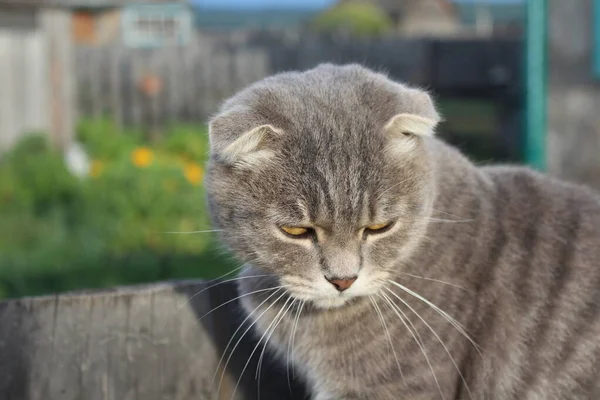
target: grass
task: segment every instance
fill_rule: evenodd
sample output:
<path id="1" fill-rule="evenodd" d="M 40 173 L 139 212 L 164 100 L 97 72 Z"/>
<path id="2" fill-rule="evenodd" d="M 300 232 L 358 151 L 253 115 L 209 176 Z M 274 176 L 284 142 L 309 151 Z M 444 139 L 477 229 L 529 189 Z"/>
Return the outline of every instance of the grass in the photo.
<path id="1" fill-rule="evenodd" d="M 175 235 L 164 233 L 170 231 L 192 231 L 208 229 L 210 225 L 204 199 L 203 168 L 207 151 L 207 134 L 204 126 L 174 126 L 165 130 L 163 137 L 154 142 L 149 142 L 137 132 L 120 131 L 107 119 L 83 121 L 78 128 L 78 138 L 91 156 L 93 166 L 87 176 L 77 177 L 69 172 L 61 156 L 49 146 L 44 135 L 33 135 L 25 139 L 0 161 L 0 298 L 28 296 L 83 289 L 100 288 L 175 279 L 212 278 L 228 273 L 234 265 L 230 259 L 222 255 L 212 234 Z"/>

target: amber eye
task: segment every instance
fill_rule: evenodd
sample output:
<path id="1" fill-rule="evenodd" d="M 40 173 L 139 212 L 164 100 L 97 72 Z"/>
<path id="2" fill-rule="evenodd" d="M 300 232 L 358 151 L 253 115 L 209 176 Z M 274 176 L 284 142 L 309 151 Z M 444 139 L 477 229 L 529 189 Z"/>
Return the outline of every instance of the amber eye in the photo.
<path id="1" fill-rule="evenodd" d="M 283 226 L 279 228 L 286 234 L 291 237 L 298 238 L 303 238 L 307 237 L 312 236 L 313 232 L 314 232 L 312 228 L 303 227 Z"/>
<path id="2" fill-rule="evenodd" d="M 365 234 L 375 234 L 382 233 L 388 230 L 393 226 L 393 222 L 386 222 L 388 223 L 374 224 L 370 225 L 365 228 L 365 231 L 364 229 Z"/>

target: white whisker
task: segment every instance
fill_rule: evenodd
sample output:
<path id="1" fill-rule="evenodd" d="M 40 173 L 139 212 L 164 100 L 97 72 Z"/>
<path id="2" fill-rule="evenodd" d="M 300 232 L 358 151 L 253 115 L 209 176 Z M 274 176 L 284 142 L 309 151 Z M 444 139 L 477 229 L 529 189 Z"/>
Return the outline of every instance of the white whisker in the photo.
<path id="1" fill-rule="evenodd" d="M 273 320 L 265 331 L 260 338 L 252 351 L 249 356 L 240 374 L 236 384 L 234 388 L 233 393 L 230 399 L 231 400 L 235 399 L 235 394 L 243 376 L 252 358 L 259 346 L 262 341 L 265 337 L 273 323 L 277 320 L 280 314 L 284 311 L 288 301 L 290 300 L 290 297 L 287 298 L 284 304 L 281 308 L 277 313 Z M 261 314 L 256 320 L 246 331 L 242 336 L 243 337 L 261 317 L 283 297 L 286 293 L 285 292 L 279 297 L 266 309 Z M 235 346 L 232 352 L 232 355 L 235 350 Z"/>
<path id="2" fill-rule="evenodd" d="M 273 290 L 282 288 L 286 288 L 288 286 L 282 285 L 281 286 L 277 286 L 263 289 L 256 290 L 236 297 L 225 302 L 215 307 L 200 317 L 197 321 L 199 322 L 205 317 L 224 306 L 242 298 L 255 294 L 263 292 L 267 292 Z"/>
<path id="3" fill-rule="evenodd" d="M 268 333 L 270 328 L 271 330 L 267 337 L 265 341 L 259 358 L 256 372 L 255 379 L 258 380 L 257 385 L 257 398 L 260 399 L 260 377 L 262 368 L 262 364 L 265 351 L 272 336 L 275 330 L 279 324 L 290 310 L 292 309 L 293 305 L 297 300 L 293 299 L 289 306 L 286 308 L 287 302 L 293 298 L 289 297 L 284 304 L 281 311 L 285 309 L 282 315 L 277 319 L 277 315 L 273 322 L 275 322 L 274 326 L 271 329 L 270 325 L 264 333 Z"/>
<path id="4" fill-rule="evenodd" d="M 172 320 L 185 306 L 189 304 L 189 302 L 202 293 L 207 290 L 211 288 L 220 284 L 219 282 L 215 284 L 207 287 L 201 290 L 190 297 L 185 301 L 182 305 L 178 306 L 176 312 L 170 316 L 165 323 L 164 327 L 166 327 Z M 248 264 L 244 264 L 224 274 L 219 277 L 205 283 L 211 283 L 216 281 L 220 281 L 222 283 L 224 283 L 221 279 L 227 276 L 235 273 L 243 268 Z"/>
<path id="5" fill-rule="evenodd" d="M 396 314 L 410 333 L 413 338 L 424 356 L 433 376 L 433 378 L 438 389 L 442 399 L 445 400 L 445 398 L 442 392 L 441 387 L 438 380 L 433 367 L 430 361 L 424 346 L 424 343 L 418 331 L 411 321 L 398 306 L 394 304 L 392 300 L 384 293 L 378 294 L 384 299 Z M 412 329 L 408 326 L 409 323 Z M 408 320 L 408 324 L 406 322 Z"/>
<path id="6" fill-rule="evenodd" d="M 275 319 L 272 322 L 267 328 L 268 329 L 264 332 L 269 334 L 268 335 L 264 343 L 264 345 L 260 355 L 259 360 L 255 374 L 255 380 L 259 378 L 261 370 L 261 363 L 268 343 L 275 329 L 278 325 L 280 320 L 282 319 L 293 306 L 293 304 L 298 300 L 291 298 L 293 297 L 288 297 L 284 303 L 280 312 L 285 309 L 286 309 L 281 317 L 281 319 L 279 320 Z M 287 305 L 290 300 L 292 300 L 288 307 Z M 270 328 L 272 333 L 269 333 Z M 273 328 L 270 327 L 274 324 Z"/>
<path id="7" fill-rule="evenodd" d="M 431 210 L 434 212 L 440 213 L 443 214 L 456 218 L 461 219 L 465 219 L 465 218 L 451 213 L 435 209 L 432 208 Z"/>
<path id="8" fill-rule="evenodd" d="M 207 283 L 211 283 L 222 279 L 239 271 L 248 265 L 250 263 L 245 263 L 234 269 L 230 271 L 229 271 L 222 275 L 218 277 L 206 282 Z"/>
<path id="9" fill-rule="evenodd" d="M 237 281 L 247 279 L 257 278 L 271 276 L 266 274 L 265 274 L 263 275 L 246 276 L 233 278 L 218 282 L 207 287 L 201 290 L 190 297 L 180 306 L 178 306 L 176 311 L 165 323 L 165 328 L 172 320 L 173 317 L 185 307 L 195 298 L 206 291 L 212 288 L 220 285 L 225 283 Z"/>
<path id="10" fill-rule="evenodd" d="M 292 340 L 293 334 L 294 334 L 295 324 L 300 311 L 300 307 L 298 305 L 296 315 L 293 320 L 288 341 L 287 351 L 286 372 L 287 380 L 288 384 L 288 388 L 291 395 L 290 369 L 290 360 Z M 302 301 L 298 299 L 299 305 L 301 305 Z M 292 305 L 294 304 L 293 302 Z"/>
<path id="11" fill-rule="evenodd" d="M 481 355 L 480 347 L 466 332 L 463 326 L 451 316 L 447 313 L 431 302 L 422 296 L 415 292 L 396 282 L 392 280 L 388 281 L 402 290 L 425 303 L 443 317 L 461 333 L 464 337 L 468 339 L 475 348 L 480 355 Z"/>
<path id="12" fill-rule="evenodd" d="M 292 341 L 292 349 L 294 349 L 295 345 L 295 338 L 300 316 L 303 309 L 306 303 L 306 301 L 302 300 L 301 303 L 298 313 L 296 317 L 295 324 L 293 328 Z M 292 368 L 292 375 L 295 380 L 295 367 L 293 363 Z"/>
<path id="13" fill-rule="evenodd" d="M 443 284 L 450 286 L 472 293 L 472 291 L 456 284 L 449 282 L 437 279 L 425 277 L 408 273 L 404 272 L 398 271 L 398 273 L 415 278 L 431 281 Z"/>
<path id="14" fill-rule="evenodd" d="M 448 219 L 432 218 L 428 218 L 428 220 L 432 222 L 447 223 L 461 223 L 472 222 L 475 220 L 471 219 L 455 220 Z"/>
<path id="15" fill-rule="evenodd" d="M 389 288 L 385 287 L 385 289 L 393 295 L 408 308 L 423 322 L 436 338 L 443 347 L 459 375 L 468 393 L 470 398 L 472 399 L 472 395 L 467 383 L 460 369 L 451 354 L 449 350 L 445 344 L 437 333 L 423 317 L 415 310 L 403 299 Z"/>
<path id="16" fill-rule="evenodd" d="M 391 349 L 401 376 L 406 386 L 408 386 L 405 378 L 396 352 L 392 342 L 391 335 L 388 328 L 382 313 L 379 307 L 376 302 L 370 294 L 368 297 L 372 304 L 375 310 L 378 315 L 384 329 L 388 342 L 389 346 Z"/>
<path id="17" fill-rule="evenodd" d="M 276 289 L 274 293 L 271 294 L 256 307 L 253 311 L 249 313 L 241 323 L 234 333 L 233 333 L 224 350 L 217 365 L 214 375 L 211 382 L 211 388 L 212 388 L 217 375 L 219 371 L 219 368 L 227 352 L 227 350 L 235 338 L 237 333 L 241 330 L 243 326 L 262 305 L 266 303 L 269 299 L 277 294 L 281 289 Z M 280 299 L 285 295 L 284 291 L 267 309 L 263 311 L 259 317 L 255 319 L 241 336 L 236 343 L 234 347 L 228 357 L 220 379 L 217 394 L 220 393 L 220 389 L 225 375 L 227 366 L 235 350 L 240 343 L 243 338 L 246 334 L 258 320 L 265 313 Z"/>

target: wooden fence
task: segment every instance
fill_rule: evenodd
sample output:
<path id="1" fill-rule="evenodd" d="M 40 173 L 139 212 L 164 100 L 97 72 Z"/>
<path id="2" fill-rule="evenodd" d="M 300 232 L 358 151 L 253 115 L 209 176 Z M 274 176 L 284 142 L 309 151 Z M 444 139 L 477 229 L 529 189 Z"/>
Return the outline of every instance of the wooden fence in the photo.
<path id="1" fill-rule="evenodd" d="M 44 132 L 49 134 L 52 142 L 55 146 L 63 148 L 71 141 L 76 110 L 75 106 L 74 85 L 73 47 L 69 38 L 70 32 L 68 23 L 70 15 L 67 11 L 59 8 L 43 8 L 43 2 L 32 2 L 28 7 L 26 2 L 21 6 L 16 2 L 0 0 L 0 154 L 12 147 L 24 135 L 33 132 Z"/>
<path id="2" fill-rule="evenodd" d="M 181 48 L 163 48 L 155 50 L 131 50 L 118 47 L 93 48 L 89 47 L 78 47 L 76 54 L 78 93 L 78 104 L 83 115 L 91 116 L 112 115 L 119 124 L 140 126 L 152 122 L 164 123 L 170 121 L 203 121 L 216 110 L 220 102 L 243 86 L 262 78 L 270 73 L 267 56 L 263 50 L 232 46 L 198 36 L 189 47 Z M 140 88 L 144 79 L 150 77 L 159 78 L 162 87 L 155 96 L 146 95 Z"/>
<path id="3" fill-rule="evenodd" d="M 303 70 L 322 62 L 348 63 L 358 62 L 376 69 L 388 71 L 392 77 L 427 87 L 443 95 L 479 95 L 503 101 L 504 97 L 520 95 L 520 43 L 514 40 L 412 40 L 392 38 L 369 41 L 352 41 L 331 37 L 255 32 L 251 34 L 228 35 L 221 37 L 197 35 L 186 48 L 126 49 L 119 47 L 79 47 L 76 51 L 78 102 L 82 115 L 113 115 L 120 124 L 140 125 L 148 122 L 183 121 L 203 121 L 214 112 L 222 101 L 244 86 L 273 73 L 288 70 Z M 139 88 L 145 76 L 159 77 L 163 88 L 154 96 L 145 95 Z"/>
<path id="4" fill-rule="evenodd" d="M 212 309 L 237 297 L 233 284 L 226 283 L 209 288 L 209 282 L 187 281 L 115 289 L 107 291 L 84 292 L 0 302 L 0 397 L 4 400 L 227 400 L 258 399 L 258 381 L 260 381 L 260 400 L 307 399 L 303 383 L 292 379 L 288 388 L 286 368 L 267 354 L 259 380 L 254 380 L 259 351 L 255 353 L 240 380 L 240 374 L 258 339 L 250 334 L 244 336 L 227 367 L 221 392 L 217 393 L 219 377 L 228 355 L 219 363 L 226 347 L 243 318 L 236 300 L 232 301 L 203 318 Z M 237 381 L 241 383 L 234 394 Z M 237 335 L 229 348 L 238 340 Z"/>

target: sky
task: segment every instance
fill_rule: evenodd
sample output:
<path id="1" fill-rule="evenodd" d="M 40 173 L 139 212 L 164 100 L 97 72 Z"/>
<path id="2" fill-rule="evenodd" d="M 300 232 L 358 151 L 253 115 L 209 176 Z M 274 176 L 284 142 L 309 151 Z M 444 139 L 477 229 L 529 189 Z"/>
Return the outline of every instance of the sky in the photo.
<path id="1" fill-rule="evenodd" d="M 201 7 L 209 8 L 232 9 L 254 9 L 277 8 L 310 8 L 314 9 L 323 8 L 333 3 L 336 0 L 190 0 L 192 3 Z M 519 3 L 524 0 L 483 0 L 483 2 L 500 3 Z M 458 2 L 472 2 L 478 0 L 452 0 Z"/>

